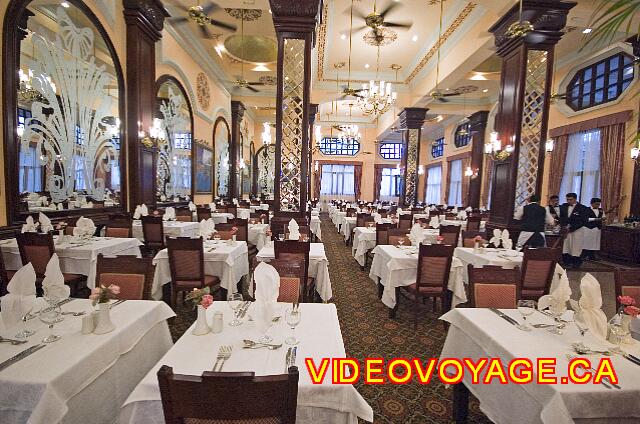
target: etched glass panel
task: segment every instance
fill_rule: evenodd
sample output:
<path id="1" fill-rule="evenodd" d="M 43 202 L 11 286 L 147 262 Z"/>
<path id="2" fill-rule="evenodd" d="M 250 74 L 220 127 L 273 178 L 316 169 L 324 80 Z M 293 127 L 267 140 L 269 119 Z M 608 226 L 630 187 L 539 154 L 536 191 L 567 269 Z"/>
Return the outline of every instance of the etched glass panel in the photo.
<path id="1" fill-rule="evenodd" d="M 303 147 L 303 131 L 307 130 L 303 128 L 304 92 L 304 65 L 305 41 L 301 39 L 285 39 L 283 57 L 283 81 L 281 161 L 280 194 L 280 209 L 284 211 L 301 212 L 302 155 Z"/>
<path id="2" fill-rule="evenodd" d="M 34 14 L 28 20 L 26 37 L 20 42 L 19 81 L 17 96 L 19 152 L 18 184 L 25 210 L 32 212 L 119 205 L 121 184 L 120 153 L 119 85 L 113 58 L 105 41 L 88 17 L 71 3 L 67 9 L 51 2 L 32 1 L 27 9 Z"/>
<path id="3" fill-rule="evenodd" d="M 215 164 L 216 186 L 216 195 L 219 197 L 225 197 L 228 195 L 229 173 L 230 166 L 229 161 L 229 148 L 230 134 L 228 128 L 224 121 L 218 121 L 218 122 L 215 128 L 214 139 L 215 149 Z"/>
<path id="4" fill-rule="evenodd" d="M 258 172 L 257 183 L 258 185 L 257 190 L 259 194 L 264 195 L 268 198 L 272 198 L 274 191 L 275 169 L 275 153 L 276 149 L 274 144 L 273 145 L 265 146 L 258 151 L 257 156 L 257 166 Z"/>

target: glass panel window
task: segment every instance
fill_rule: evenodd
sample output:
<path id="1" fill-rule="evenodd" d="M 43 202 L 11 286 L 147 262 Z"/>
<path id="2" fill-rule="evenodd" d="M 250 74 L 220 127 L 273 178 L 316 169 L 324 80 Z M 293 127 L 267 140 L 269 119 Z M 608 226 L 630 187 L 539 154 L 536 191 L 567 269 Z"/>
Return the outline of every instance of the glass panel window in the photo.
<path id="1" fill-rule="evenodd" d="M 381 157 L 388 160 L 400 160 L 402 157 L 403 147 L 403 143 L 383 143 L 380 145 L 379 152 Z"/>
<path id="2" fill-rule="evenodd" d="M 387 197 L 397 197 L 400 195 L 401 185 L 401 179 L 400 170 L 394 167 L 395 168 L 384 168 L 382 171 L 382 177 L 380 191 L 380 198 Z"/>
<path id="3" fill-rule="evenodd" d="M 433 158 L 438 158 L 443 156 L 444 152 L 444 137 L 437 139 L 432 143 L 432 148 L 431 152 Z"/>
<path id="4" fill-rule="evenodd" d="M 567 96 L 566 103 L 574 110 L 582 110 L 616 100 L 627 88 L 635 76 L 632 58 L 628 55 L 624 53 L 618 53 L 586 67 L 578 71 L 567 87 Z"/>
<path id="5" fill-rule="evenodd" d="M 38 192 L 43 191 L 42 182 L 42 169 L 39 160 L 39 156 L 36 145 L 31 143 L 27 151 L 20 149 L 19 168 L 19 192 Z M 32 117 L 31 111 L 23 108 L 17 108 L 17 128 L 24 131 L 26 118 L 27 119 Z"/>
<path id="6" fill-rule="evenodd" d="M 355 156 L 360 150 L 360 142 L 354 139 L 344 139 L 340 138 L 324 137 L 320 142 L 319 150 L 325 155 L 344 156 Z"/>
<path id="7" fill-rule="evenodd" d="M 454 160 L 449 163 L 450 182 L 449 189 L 448 198 L 448 202 L 447 202 L 449 206 L 462 206 L 462 160 Z"/>
<path id="8" fill-rule="evenodd" d="M 469 121 L 458 126 L 455 132 L 454 145 L 459 148 L 466 146 L 470 143 L 472 137 L 471 134 L 471 127 Z"/>
<path id="9" fill-rule="evenodd" d="M 324 164 L 326 165 L 322 165 L 321 190 L 321 195 L 355 195 L 354 174 L 354 166 L 352 165 Z"/>
<path id="10" fill-rule="evenodd" d="M 426 204 L 441 204 L 441 194 L 442 172 L 442 166 L 435 166 L 428 168 L 427 173 L 425 200 Z"/>
<path id="11" fill-rule="evenodd" d="M 579 202 L 587 205 L 592 197 L 600 197 L 600 130 L 596 129 L 590 131 L 575 133 L 569 136 L 567 156 L 564 172 L 561 184 L 560 193 L 561 197 L 571 192 L 577 193 Z"/>

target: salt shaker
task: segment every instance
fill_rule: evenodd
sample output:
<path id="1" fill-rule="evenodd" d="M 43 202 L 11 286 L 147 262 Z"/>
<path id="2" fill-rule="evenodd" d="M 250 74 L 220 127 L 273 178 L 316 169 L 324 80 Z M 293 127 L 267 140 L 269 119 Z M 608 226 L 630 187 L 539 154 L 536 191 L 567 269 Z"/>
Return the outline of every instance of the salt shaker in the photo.
<path id="1" fill-rule="evenodd" d="M 213 318 L 212 325 L 211 329 L 212 333 L 218 333 L 222 332 L 223 326 L 223 313 L 220 311 L 216 311 Z"/>
<path id="2" fill-rule="evenodd" d="M 93 313 L 85 316 L 82 319 L 81 333 L 86 335 L 87 334 L 91 334 L 95 328 L 94 315 Z"/>

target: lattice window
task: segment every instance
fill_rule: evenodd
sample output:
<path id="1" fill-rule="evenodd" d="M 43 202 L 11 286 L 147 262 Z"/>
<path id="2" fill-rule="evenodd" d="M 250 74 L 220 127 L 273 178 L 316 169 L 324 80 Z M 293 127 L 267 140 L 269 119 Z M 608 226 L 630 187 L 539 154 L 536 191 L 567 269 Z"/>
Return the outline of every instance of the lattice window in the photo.
<path id="1" fill-rule="evenodd" d="M 454 145 L 458 148 L 460 148 L 468 145 L 472 139 L 471 130 L 471 126 L 469 122 L 466 122 L 459 125 L 456 129 L 454 139 Z"/>
<path id="2" fill-rule="evenodd" d="M 328 137 L 324 137 L 320 142 L 319 150 L 325 155 L 342 156 L 355 156 L 360 150 L 360 142 L 354 139 L 345 139 Z"/>
<path id="3" fill-rule="evenodd" d="M 444 137 L 437 139 L 433 142 L 431 150 L 432 157 L 434 158 L 438 158 L 443 156 L 444 152 L 444 141 L 445 141 Z"/>
<path id="4" fill-rule="evenodd" d="M 399 160 L 402 158 L 403 148 L 403 143 L 383 143 L 380 145 L 379 152 L 381 157 L 388 160 Z"/>

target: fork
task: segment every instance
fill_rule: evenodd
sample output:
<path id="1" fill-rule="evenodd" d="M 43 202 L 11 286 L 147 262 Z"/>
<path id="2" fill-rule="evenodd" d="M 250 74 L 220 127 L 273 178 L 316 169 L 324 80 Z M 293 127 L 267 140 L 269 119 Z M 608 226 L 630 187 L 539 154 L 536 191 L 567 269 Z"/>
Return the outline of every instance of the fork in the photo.
<path id="1" fill-rule="evenodd" d="M 603 378 L 600 383 L 601 384 L 608 389 L 610 389 L 614 388 L 621 389 L 621 386 L 610 381 L 611 380 L 608 381 Z M 578 356 L 567 354 L 566 356 L 570 361 L 576 358 L 578 358 Z M 588 370 L 594 373 L 598 372 L 593 368 L 588 368 Z"/>
<path id="2" fill-rule="evenodd" d="M 220 366 L 218 370 L 218 372 L 222 372 L 222 369 L 226 360 L 230 358 L 232 351 L 232 346 L 228 345 L 221 346 L 219 356 L 221 355 L 221 361 Z"/>

